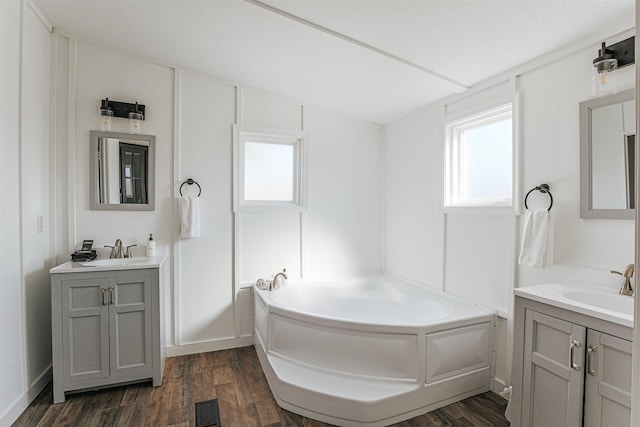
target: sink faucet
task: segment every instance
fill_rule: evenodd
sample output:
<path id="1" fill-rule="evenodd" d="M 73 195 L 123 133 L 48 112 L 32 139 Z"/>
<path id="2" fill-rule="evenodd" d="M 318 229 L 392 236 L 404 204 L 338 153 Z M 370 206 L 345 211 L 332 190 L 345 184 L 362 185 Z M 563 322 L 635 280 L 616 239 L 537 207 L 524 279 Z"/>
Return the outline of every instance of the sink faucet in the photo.
<path id="1" fill-rule="evenodd" d="M 286 273 L 286 269 L 282 269 L 284 270 L 275 274 L 272 280 L 269 284 L 269 290 L 273 290 L 278 288 L 279 287 L 278 282 L 279 279 L 285 280 L 289 279 Z"/>
<path id="2" fill-rule="evenodd" d="M 126 250 L 124 256 L 126 258 L 132 258 L 134 257 L 133 253 L 131 249 L 133 247 L 137 247 L 137 244 L 133 244 L 126 247 Z"/>
<path id="3" fill-rule="evenodd" d="M 110 258 L 123 258 L 126 256 L 123 252 L 123 248 L 121 239 L 117 239 L 114 244 L 114 246 L 106 245 L 104 246 L 111 248 Z"/>
<path id="4" fill-rule="evenodd" d="M 623 283 L 619 292 L 620 294 L 628 296 L 633 296 L 633 289 L 631 285 L 630 278 L 633 277 L 634 271 L 634 264 L 628 264 L 623 273 L 616 271 L 611 270 L 611 273 L 618 274 L 623 276 Z"/>

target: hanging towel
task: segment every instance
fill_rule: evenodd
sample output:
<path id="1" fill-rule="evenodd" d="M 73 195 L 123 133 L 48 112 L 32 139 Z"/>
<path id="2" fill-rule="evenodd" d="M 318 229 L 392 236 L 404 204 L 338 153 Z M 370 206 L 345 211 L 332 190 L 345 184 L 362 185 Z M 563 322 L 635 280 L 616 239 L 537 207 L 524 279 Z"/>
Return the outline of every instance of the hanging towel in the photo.
<path id="1" fill-rule="evenodd" d="M 182 238 L 195 238 L 200 237 L 200 220 L 199 197 L 195 196 L 182 196 L 180 199 L 180 209 L 181 225 L 180 234 Z"/>
<path id="2" fill-rule="evenodd" d="M 525 216 L 523 233 L 519 258 L 518 263 L 522 265 L 534 268 L 540 268 L 552 265 L 552 251 L 553 229 L 549 210 L 527 210 Z"/>

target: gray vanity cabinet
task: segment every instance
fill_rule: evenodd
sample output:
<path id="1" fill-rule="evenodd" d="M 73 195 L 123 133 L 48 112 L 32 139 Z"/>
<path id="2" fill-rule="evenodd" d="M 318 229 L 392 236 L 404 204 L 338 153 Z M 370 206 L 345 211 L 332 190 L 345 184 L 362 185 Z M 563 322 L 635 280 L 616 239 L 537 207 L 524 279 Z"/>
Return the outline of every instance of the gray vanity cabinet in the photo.
<path id="1" fill-rule="evenodd" d="M 523 381 L 522 408 L 523 425 L 551 427 L 579 426 L 590 427 L 629 427 L 631 420 L 631 341 L 626 340 L 531 310 L 527 310 L 525 316 L 525 331 Z"/>
<path id="2" fill-rule="evenodd" d="M 52 311 L 54 403 L 65 401 L 64 392 L 78 389 L 93 388 L 137 380 L 152 379 L 154 387 L 161 384 L 162 360 L 160 350 L 159 286 L 157 269 L 140 269 L 134 270 L 108 271 L 85 273 L 52 274 Z"/>
<path id="3" fill-rule="evenodd" d="M 595 318 L 516 296 L 512 410 L 512 426 L 545 427 L 597 427 L 630 427 L 632 352 L 631 329 Z"/>

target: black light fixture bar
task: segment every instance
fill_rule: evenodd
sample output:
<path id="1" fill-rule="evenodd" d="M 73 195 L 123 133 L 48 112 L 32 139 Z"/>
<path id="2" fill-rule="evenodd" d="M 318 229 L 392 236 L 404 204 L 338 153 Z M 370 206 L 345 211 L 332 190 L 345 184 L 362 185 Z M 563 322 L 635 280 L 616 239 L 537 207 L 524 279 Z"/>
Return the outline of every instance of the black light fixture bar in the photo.
<path id="1" fill-rule="evenodd" d="M 606 46 L 607 53 L 611 53 L 618 62 L 617 68 L 621 68 L 627 65 L 635 64 L 635 36 L 632 37 L 609 46 Z"/>
<path id="2" fill-rule="evenodd" d="M 128 103 L 110 100 L 106 98 L 101 101 L 101 107 L 99 108 L 103 109 L 106 105 L 108 109 L 112 110 L 114 113 L 114 117 L 126 118 L 127 120 L 129 117 L 129 113 L 136 112 L 143 114 L 143 121 L 146 116 L 145 109 L 145 105 L 136 103 Z"/>

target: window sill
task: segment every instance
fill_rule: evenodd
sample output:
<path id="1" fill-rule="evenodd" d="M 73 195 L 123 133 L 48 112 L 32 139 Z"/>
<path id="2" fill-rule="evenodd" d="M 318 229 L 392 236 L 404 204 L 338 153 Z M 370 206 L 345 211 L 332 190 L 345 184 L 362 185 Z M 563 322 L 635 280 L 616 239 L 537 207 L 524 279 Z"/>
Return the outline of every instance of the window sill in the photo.
<path id="1" fill-rule="evenodd" d="M 305 206 L 295 205 L 242 205 L 234 207 L 234 213 L 302 213 L 307 211 L 307 208 Z"/>
<path id="2" fill-rule="evenodd" d="M 500 215 L 516 215 L 516 213 L 513 206 L 477 206 L 454 205 L 450 206 L 442 206 L 442 212 L 446 214 L 477 214 Z"/>

